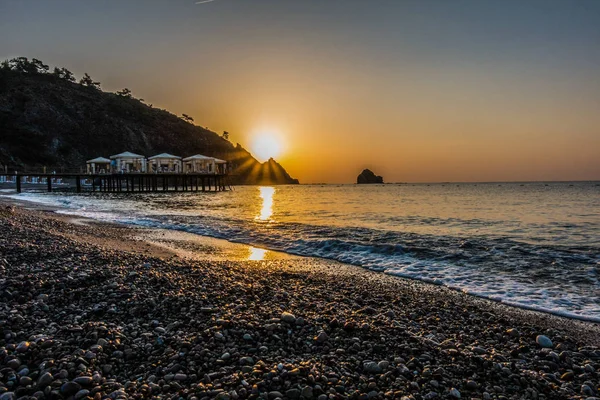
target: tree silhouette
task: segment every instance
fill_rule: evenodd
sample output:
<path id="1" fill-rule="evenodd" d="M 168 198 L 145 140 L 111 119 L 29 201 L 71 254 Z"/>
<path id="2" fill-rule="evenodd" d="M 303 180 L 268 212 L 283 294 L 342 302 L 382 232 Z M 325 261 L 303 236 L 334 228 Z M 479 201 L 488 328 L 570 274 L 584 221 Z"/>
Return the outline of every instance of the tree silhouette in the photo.
<path id="1" fill-rule="evenodd" d="M 66 80 L 70 82 L 75 82 L 76 80 L 72 72 L 68 70 L 65 68 L 61 68 L 55 67 L 52 73 L 54 75 L 62 79 Z"/>
<path id="2" fill-rule="evenodd" d="M 224 131 L 222 135 L 222 136 L 225 140 L 229 140 L 229 133 L 228 131 Z"/>
<path id="3" fill-rule="evenodd" d="M 188 115 L 184 113 L 185 114 L 182 114 L 181 118 L 187 122 L 191 123 L 195 120 L 193 118 Z"/>
<path id="4" fill-rule="evenodd" d="M 84 75 L 81 79 L 79 83 L 84 86 L 90 87 L 95 89 L 100 90 L 100 82 L 97 82 L 93 81 L 91 77 L 86 73 L 84 73 Z"/>
<path id="5" fill-rule="evenodd" d="M 10 60 L 9 63 L 11 69 L 19 72 L 26 73 L 37 73 L 37 67 L 25 57 L 18 57 Z"/>
<path id="6" fill-rule="evenodd" d="M 62 69 L 61 67 L 62 79 L 66 80 L 70 82 L 74 82 L 76 81 L 75 77 L 73 73 L 67 69 L 63 67 Z"/>
<path id="7" fill-rule="evenodd" d="M 33 58 L 31 62 L 37 73 L 43 74 L 44 73 L 48 73 L 49 69 L 49 66 L 45 64 L 40 60 L 35 58 Z"/>
<path id="8" fill-rule="evenodd" d="M 132 98 L 132 93 L 130 89 L 126 88 L 125 88 L 120 91 L 117 91 L 117 95 L 121 96 L 122 97 Z"/>

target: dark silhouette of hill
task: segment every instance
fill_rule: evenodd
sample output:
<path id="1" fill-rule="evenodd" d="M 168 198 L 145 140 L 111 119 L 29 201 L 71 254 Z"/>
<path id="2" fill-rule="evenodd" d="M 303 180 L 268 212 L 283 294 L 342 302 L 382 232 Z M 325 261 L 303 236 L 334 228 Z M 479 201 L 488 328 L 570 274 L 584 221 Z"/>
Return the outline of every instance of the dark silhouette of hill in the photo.
<path id="1" fill-rule="evenodd" d="M 183 156 L 202 154 L 227 160 L 231 168 L 231 178 L 234 184 L 280 184 L 299 183 L 296 179 L 291 178 L 282 166 L 272 159 L 264 163 L 259 162 L 239 144 L 235 146 L 225 138 L 214 132 L 191 123 L 192 119 L 184 115 L 183 119 L 165 110 L 155 108 L 131 96 L 131 91 L 125 89 L 115 94 L 101 91 L 99 82 L 95 82 L 86 74 L 78 84 L 69 70 L 55 68 L 53 73 L 40 60 L 21 58 L 3 62 L 0 66 L 0 164 L 11 169 L 39 169 L 45 167 L 51 170 L 79 171 L 88 159 L 129 151 L 149 156 L 165 152 Z"/>

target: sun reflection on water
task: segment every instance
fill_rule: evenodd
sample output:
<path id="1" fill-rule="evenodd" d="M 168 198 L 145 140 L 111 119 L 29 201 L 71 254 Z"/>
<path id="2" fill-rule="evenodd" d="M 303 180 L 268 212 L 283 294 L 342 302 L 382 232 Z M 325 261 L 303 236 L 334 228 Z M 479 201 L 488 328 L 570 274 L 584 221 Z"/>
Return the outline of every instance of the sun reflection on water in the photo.
<path id="1" fill-rule="evenodd" d="M 256 216 L 255 219 L 261 221 L 269 221 L 273 213 L 273 198 L 275 191 L 275 187 L 260 187 L 260 196 L 262 199 L 262 207 L 259 215 Z"/>
<path id="2" fill-rule="evenodd" d="M 268 250 L 263 249 L 250 246 L 249 248 L 250 252 L 249 257 L 248 255 L 248 260 L 260 261 L 265 259 L 265 256 L 268 251 Z"/>

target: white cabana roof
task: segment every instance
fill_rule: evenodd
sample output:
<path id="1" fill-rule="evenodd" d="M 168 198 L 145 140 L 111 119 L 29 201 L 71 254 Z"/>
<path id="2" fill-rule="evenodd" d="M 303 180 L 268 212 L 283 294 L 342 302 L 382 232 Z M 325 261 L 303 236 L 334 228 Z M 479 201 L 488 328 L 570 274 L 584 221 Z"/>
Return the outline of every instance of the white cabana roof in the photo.
<path id="1" fill-rule="evenodd" d="M 102 157 L 98 157 L 87 161 L 86 163 L 110 163 L 111 161 L 112 160 Z"/>
<path id="2" fill-rule="evenodd" d="M 211 161 L 216 159 L 214 158 L 198 154 L 188 157 L 184 158 L 183 161 L 202 160 Z"/>
<path id="3" fill-rule="evenodd" d="M 124 152 L 122 153 L 110 156 L 110 159 L 123 158 L 144 158 L 144 156 L 137 154 L 129 152 Z"/>
<path id="4" fill-rule="evenodd" d="M 214 158 L 215 163 L 220 164 L 226 164 L 227 162 L 227 161 L 216 158 Z"/>
<path id="5" fill-rule="evenodd" d="M 166 153 L 162 153 L 157 155 L 149 157 L 148 156 L 148 160 L 159 159 L 181 159 L 181 157 Z"/>

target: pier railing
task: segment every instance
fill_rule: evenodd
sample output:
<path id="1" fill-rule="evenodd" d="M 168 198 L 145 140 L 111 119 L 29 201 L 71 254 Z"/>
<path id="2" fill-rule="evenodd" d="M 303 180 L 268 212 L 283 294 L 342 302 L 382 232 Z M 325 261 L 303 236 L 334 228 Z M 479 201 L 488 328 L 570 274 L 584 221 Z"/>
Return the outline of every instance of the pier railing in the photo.
<path id="1" fill-rule="evenodd" d="M 136 192 L 186 192 L 209 191 L 223 191 L 230 187 L 227 174 L 173 173 L 104 173 L 100 174 L 94 173 L 37 173 L 33 172 L 7 173 L 0 172 L 0 184 L 5 187 L 13 185 L 17 192 L 21 193 L 24 188 L 35 189 L 45 188 L 48 193 L 58 189 L 67 190 L 74 190 L 78 193 L 83 191 L 117 193 Z"/>

